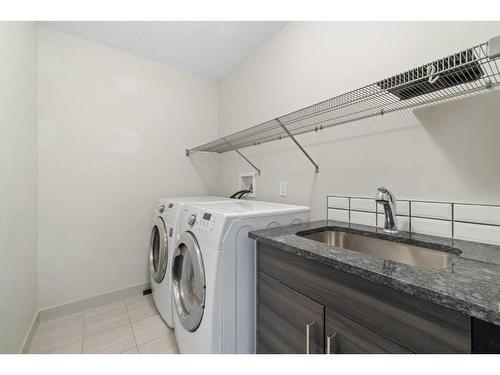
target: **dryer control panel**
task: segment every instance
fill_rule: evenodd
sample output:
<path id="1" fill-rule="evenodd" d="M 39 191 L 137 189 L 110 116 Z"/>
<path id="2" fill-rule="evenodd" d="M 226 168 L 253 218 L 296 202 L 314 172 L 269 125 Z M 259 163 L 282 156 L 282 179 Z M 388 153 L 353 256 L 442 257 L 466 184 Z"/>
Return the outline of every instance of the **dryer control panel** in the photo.
<path id="1" fill-rule="evenodd" d="M 174 203 L 169 200 L 161 200 L 156 207 L 157 215 L 161 217 L 165 224 L 167 230 L 168 236 L 169 246 L 171 246 L 171 239 L 174 234 L 174 228 L 176 224 L 175 221 L 177 215 L 178 207 L 179 209 L 179 204 Z"/>
<path id="2" fill-rule="evenodd" d="M 190 231 L 196 236 L 197 240 L 206 244 L 213 249 L 218 249 L 221 238 L 220 238 L 222 231 L 223 217 L 219 218 L 217 214 L 194 207 L 187 207 L 182 210 L 180 221 L 180 226 L 176 236 L 179 237 L 183 231 Z"/>

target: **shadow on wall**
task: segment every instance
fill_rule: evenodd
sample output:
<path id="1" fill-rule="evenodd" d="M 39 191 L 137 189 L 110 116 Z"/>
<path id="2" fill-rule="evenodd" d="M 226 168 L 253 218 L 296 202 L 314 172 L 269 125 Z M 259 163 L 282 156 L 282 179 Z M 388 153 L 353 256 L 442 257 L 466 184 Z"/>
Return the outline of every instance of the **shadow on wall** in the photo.
<path id="1" fill-rule="evenodd" d="M 500 169 L 498 165 L 500 161 L 500 90 L 416 109 L 391 113 L 333 127 L 317 132 L 300 135 L 297 139 L 320 167 L 319 175 L 315 174 L 313 166 L 289 138 L 240 150 L 263 171 L 258 180 L 258 199 L 311 206 L 314 218 L 321 218 L 324 214 L 324 197 L 329 193 L 369 196 L 377 185 L 389 185 L 398 196 L 435 200 L 453 200 L 480 203 L 499 203 Z M 221 176 L 220 190 L 229 193 L 236 185 L 236 173 L 252 169 L 242 158 L 231 151 L 220 156 Z M 279 195 L 279 181 L 288 181 L 288 194 L 285 198 Z"/>
<path id="2" fill-rule="evenodd" d="M 313 166 L 290 139 L 286 138 L 279 141 L 275 141 L 255 147 L 249 147 L 241 150 L 250 160 L 262 169 L 263 175 L 258 179 L 259 189 L 259 200 L 267 200 L 288 203 L 322 207 L 324 202 L 318 203 L 318 197 L 323 197 L 326 189 L 331 193 L 340 180 L 346 180 L 345 169 L 353 170 L 360 176 L 366 176 L 370 180 L 369 173 L 378 174 L 376 170 L 361 161 L 367 158 L 384 160 L 384 156 L 377 155 L 384 152 L 384 143 L 386 135 L 403 132 L 420 126 L 418 120 L 411 111 L 401 111 L 338 125 L 316 132 L 308 133 L 297 136 L 299 142 L 320 166 L 320 174 L 315 174 Z M 241 158 L 233 152 L 229 152 L 221 157 L 222 176 L 226 184 L 232 184 L 235 171 L 244 171 L 252 169 Z M 278 193 L 276 179 L 290 182 L 291 190 L 286 198 L 280 197 Z M 226 192 L 226 188 L 222 186 L 221 190 Z M 375 142 L 372 136 L 377 136 Z"/>
<path id="3" fill-rule="evenodd" d="M 197 153 L 193 153 L 188 157 L 191 163 L 191 164 L 202 181 L 208 188 L 208 193 L 216 195 L 220 194 L 219 188 L 220 163 L 218 154 Z M 185 191 L 189 191 L 192 190 L 186 187 Z M 190 182 L 186 181 L 186 185 Z"/>
<path id="4" fill-rule="evenodd" d="M 482 190 L 480 195 L 481 199 L 487 198 L 498 199 L 498 191 L 500 183 L 500 89 L 480 95 L 476 95 L 458 100 L 416 110 L 414 113 L 430 137 L 450 163 L 459 173 L 465 186 L 472 181 L 476 191 L 479 185 Z"/>
<path id="5" fill-rule="evenodd" d="M 307 201 L 307 205 L 311 208 L 314 204 L 315 199 L 317 198 L 317 194 L 318 174 L 316 173 L 314 173 L 312 179 L 311 185 L 309 189 L 309 193 Z"/>
<path id="6" fill-rule="evenodd" d="M 373 117 L 335 126 L 326 130 L 329 134 L 318 142 L 314 142 L 310 143 L 311 146 L 320 145 L 327 143 L 331 144 L 338 142 L 350 141 L 359 138 L 369 137 L 376 134 L 383 134 L 407 129 L 408 128 L 420 125 L 419 121 L 411 111 L 399 111 Z"/>
<path id="7" fill-rule="evenodd" d="M 301 134 L 295 137 L 301 145 L 310 147 L 321 146 L 326 144 L 330 145 L 336 143 L 354 140 L 398 131 L 403 130 L 420 125 L 419 120 L 411 111 L 400 111 L 382 115 L 378 115 L 364 119 L 337 125 L 313 132 Z M 245 155 L 259 156 L 264 155 L 271 155 L 291 150 L 298 150 L 296 145 L 288 138 L 284 138 L 281 140 L 263 144 L 259 146 L 251 146 L 244 149 Z M 236 154 L 233 158 L 238 158 Z"/>

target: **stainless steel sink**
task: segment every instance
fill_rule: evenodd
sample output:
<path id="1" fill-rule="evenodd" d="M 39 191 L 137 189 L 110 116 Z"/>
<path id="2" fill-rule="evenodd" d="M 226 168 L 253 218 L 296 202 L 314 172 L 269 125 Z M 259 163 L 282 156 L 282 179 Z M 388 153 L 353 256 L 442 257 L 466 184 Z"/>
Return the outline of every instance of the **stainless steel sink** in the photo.
<path id="1" fill-rule="evenodd" d="M 455 254 L 397 242 L 355 234 L 332 230 L 324 230 L 310 234 L 303 234 L 297 233 L 299 236 L 327 244 L 333 246 L 401 263 L 422 268 L 435 269 L 441 269 L 446 268 L 459 256 Z"/>

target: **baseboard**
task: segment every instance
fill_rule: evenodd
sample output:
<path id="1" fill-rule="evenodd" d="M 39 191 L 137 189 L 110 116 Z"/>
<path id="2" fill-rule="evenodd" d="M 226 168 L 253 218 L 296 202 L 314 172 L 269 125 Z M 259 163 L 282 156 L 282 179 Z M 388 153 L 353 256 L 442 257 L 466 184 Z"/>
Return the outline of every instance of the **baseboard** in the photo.
<path id="1" fill-rule="evenodd" d="M 106 293 L 99 295 L 57 306 L 42 310 L 38 310 L 35 312 L 33 320 L 27 332 L 20 349 L 19 353 L 24 354 L 28 353 L 34 336 L 40 322 L 51 320 L 60 317 L 84 311 L 84 310 L 104 304 L 109 303 L 133 296 L 142 294 L 143 291 L 149 289 L 152 285 L 148 282 L 144 283 Z"/>
<path id="2" fill-rule="evenodd" d="M 20 354 L 24 354 L 28 353 L 30 347 L 35 333 L 38 327 L 40 321 L 40 317 L 38 309 L 34 315 L 33 321 L 32 321 L 24 339 L 20 349 L 19 352 Z"/>
<path id="3" fill-rule="evenodd" d="M 81 312 L 89 308 L 95 307 L 100 305 L 117 301 L 126 298 L 141 294 L 143 290 L 150 288 L 150 282 L 144 283 L 106 293 L 104 294 L 94 296 L 84 299 L 53 307 L 42 310 L 38 312 L 39 318 L 39 322 L 42 322 L 58 318 L 64 316 Z"/>

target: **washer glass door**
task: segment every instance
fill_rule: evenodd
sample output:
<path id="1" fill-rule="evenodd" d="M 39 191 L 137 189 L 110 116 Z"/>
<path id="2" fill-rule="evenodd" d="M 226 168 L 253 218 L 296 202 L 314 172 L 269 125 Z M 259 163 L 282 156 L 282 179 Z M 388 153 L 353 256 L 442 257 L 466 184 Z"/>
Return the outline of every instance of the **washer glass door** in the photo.
<path id="1" fill-rule="evenodd" d="M 162 281 L 166 273 L 168 258 L 168 247 L 166 227 L 161 217 L 157 217 L 154 222 L 150 242 L 150 270 L 153 280 L 158 283 Z"/>
<path id="2" fill-rule="evenodd" d="M 187 330 L 191 332 L 195 331 L 200 325 L 203 315 L 205 304 L 205 273 L 202 256 L 197 240 L 191 232 L 184 232 L 179 239 L 179 244 L 174 254 L 173 267 L 173 292 L 177 315 L 183 327 Z"/>

